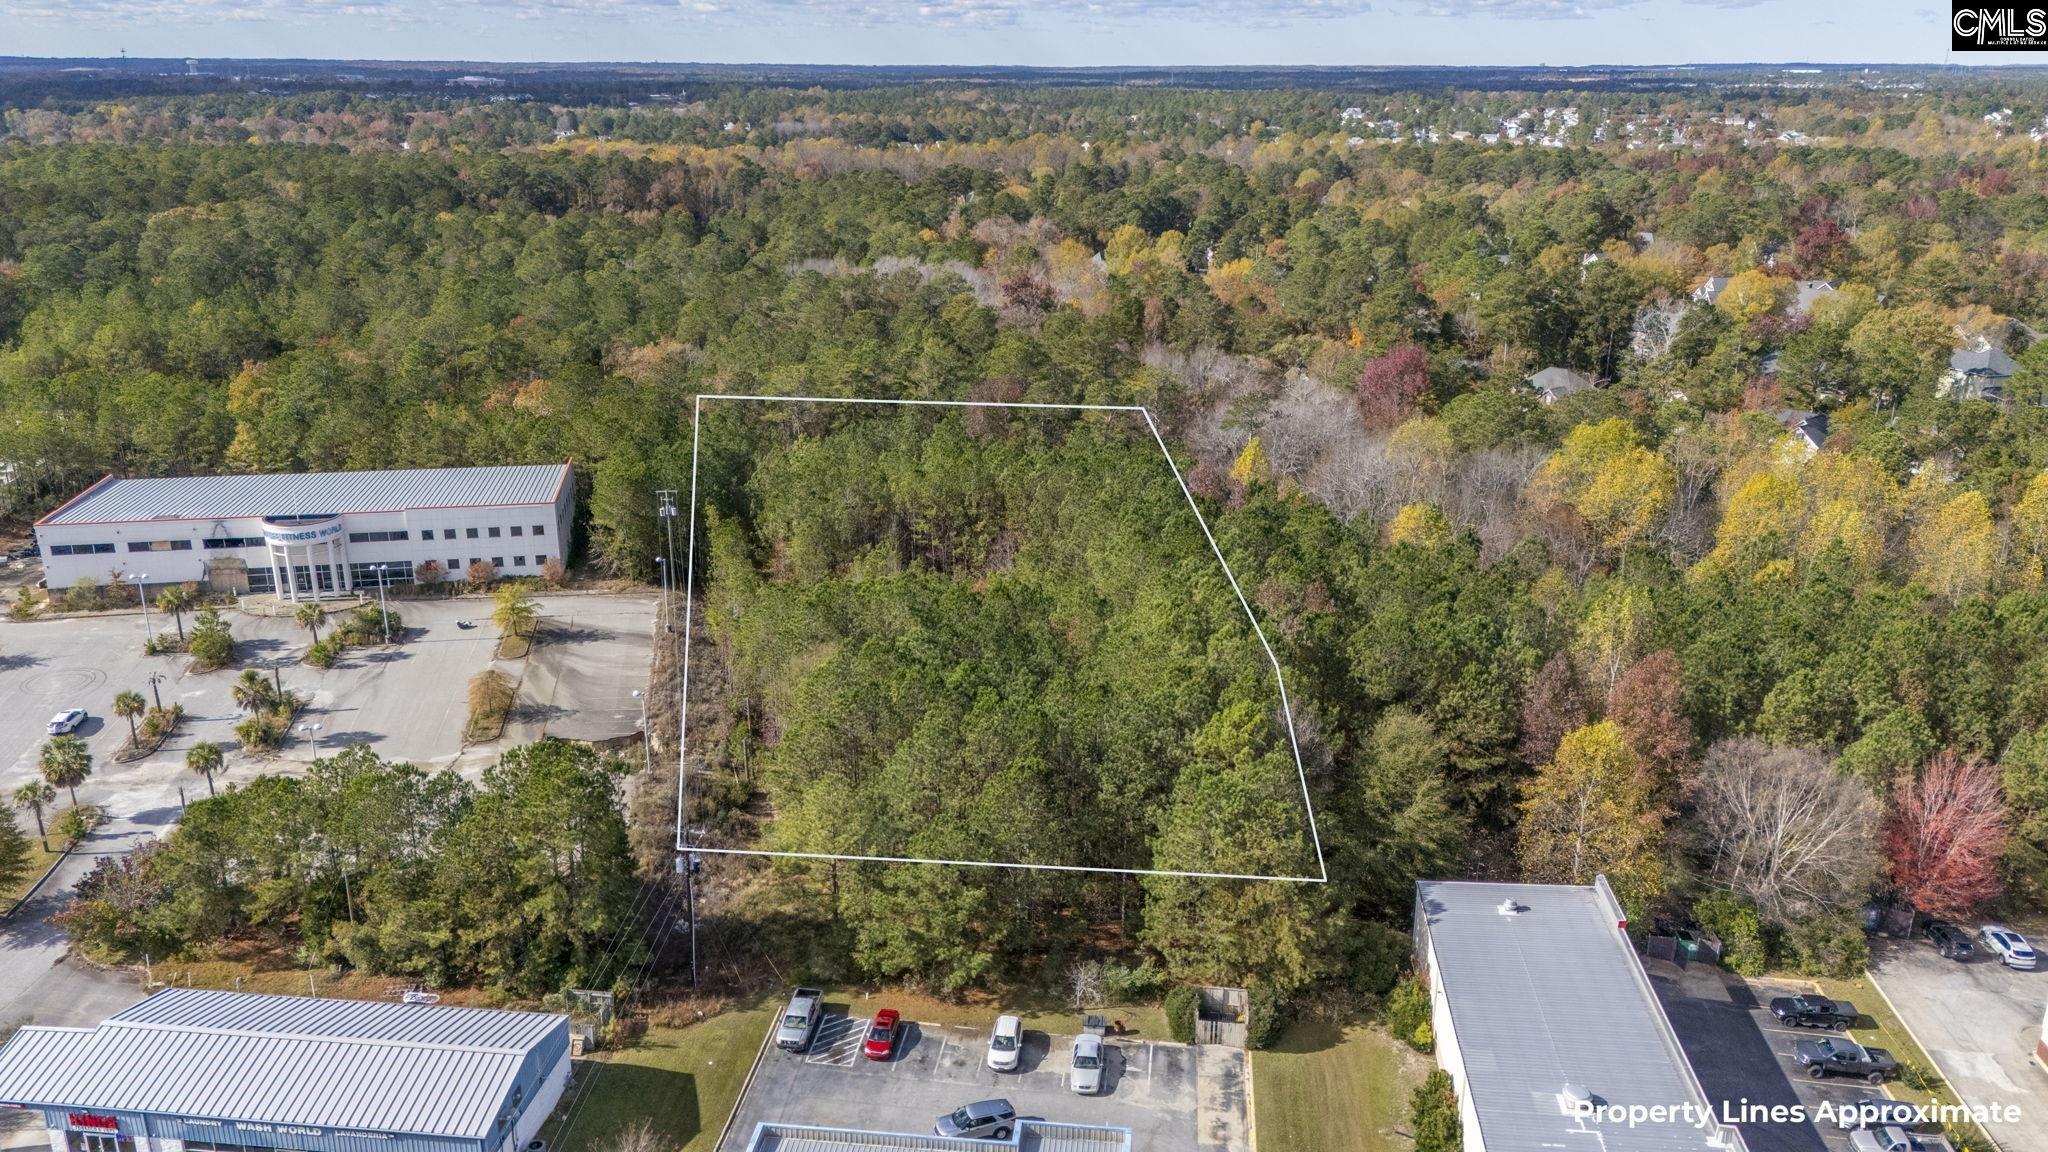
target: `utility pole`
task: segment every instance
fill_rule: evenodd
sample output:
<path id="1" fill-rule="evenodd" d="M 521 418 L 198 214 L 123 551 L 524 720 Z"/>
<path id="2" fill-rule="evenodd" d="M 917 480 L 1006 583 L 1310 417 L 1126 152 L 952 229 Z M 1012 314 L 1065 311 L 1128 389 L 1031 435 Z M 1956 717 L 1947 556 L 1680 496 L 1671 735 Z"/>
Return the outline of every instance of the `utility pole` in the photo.
<path id="1" fill-rule="evenodd" d="M 389 564 L 377 564 L 374 570 L 378 573 L 379 581 L 380 615 L 380 628 L 382 635 L 382 643 L 389 645 L 388 612 L 385 591 L 388 582 L 386 574 Z"/>
<path id="2" fill-rule="evenodd" d="M 685 876 L 691 959 L 691 979 L 693 992 L 699 989 L 698 924 L 695 903 L 695 884 L 700 858 L 693 850 L 693 834 L 689 823 L 687 797 L 687 762 L 682 736 L 686 728 L 688 647 L 685 643 L 680 659 L 685 664 L 679 668 L 678 713 L 678 813 L 679 835 L 684 852 L 679 864 Z M 659 515 L 665 526 L 667 561 L 664 565 L 664 616 L 667 635 L 673 638 L 675 631 L 671 596 L 675 550 L 674 525 L 678 511 L 675 501 L 678 490 L 662 489 L 657 492 Z M 694 501 L 691 521 L 694 528 Z M 686 571 L 686 580 L 694 575 Z M 690 611 L 687 596 L 685 610 Z"/>

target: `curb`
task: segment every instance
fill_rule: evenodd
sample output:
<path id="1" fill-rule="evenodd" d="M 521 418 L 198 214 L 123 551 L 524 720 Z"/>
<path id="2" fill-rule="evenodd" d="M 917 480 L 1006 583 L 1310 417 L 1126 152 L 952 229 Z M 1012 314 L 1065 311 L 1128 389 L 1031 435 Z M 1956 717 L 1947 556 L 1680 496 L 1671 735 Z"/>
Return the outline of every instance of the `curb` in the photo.
<path id="1" fill-rule="evenodd" d="M 1935 1070 L 1942 1075 L 1945 1085 L 1959 1102 L 1965 1102 L 1951 1075 L 1941 1068 L 1932 1051 L 1914 1032 L 1907 1020 L 1897 1009 L 1877 979 L 1874 969 L 1865 968 L 1865 976 L 1872 988 L 1879 992 L 1880 996 L 1907 1035 L 1926 1057 Z M 1996 1152 L 2004 1152 L 2003 1147 L 1985 1125 L 1973 1122 L 1972 1126 L 1980 1133 Z"/>
<path id="2" fill-rule="evenodd" d="M 46 870 L 26 892 L 3 912 L 0 912 L 0 920 L 10 919 L 19 909 L 36 896 L 54 873 L 69 857 L 75 849 L 76 844 L 68 844 L 57 856 Z"/>
<path id="3" fill-rule="evenodd" d="M 772 1022 L 765 1030 L 761 1044 L 735 1099 L 732 1109 L 721 1128 L 718 1136 L 711 1148 L 711 1152 L 721 1152 L 731 1132 L 769 1046 L 775 1030 Z"/>

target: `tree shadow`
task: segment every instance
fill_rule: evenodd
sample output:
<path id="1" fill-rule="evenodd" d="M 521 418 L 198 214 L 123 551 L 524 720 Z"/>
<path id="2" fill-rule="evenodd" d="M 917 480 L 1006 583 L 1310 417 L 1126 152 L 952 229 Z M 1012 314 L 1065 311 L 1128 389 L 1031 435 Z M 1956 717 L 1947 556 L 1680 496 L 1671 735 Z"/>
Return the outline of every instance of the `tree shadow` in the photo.
<path id="1" fill-rule="evenodd" d="M 344 748 L 356 745 L 372 745 L 383 742 L 386 738 L 385 734 L 364 730 L 352 730 L 320 733 L 313 742 L 316 747 L 327 748 Z"/>
<path id="2" fill-rule="evenodd" d="M 44 659 L 37 655 L 29 653 L 0 654 L 0 671 L 9 671 L 40 666 L 45 663 Z"/>
<path id="3" fill-rule="evenodd" d="M 574 645 L 605 641 L 615 638 L 617 633 L 603 628 L 587 625 L 563 625 L 547 622 L 537 630 L 536 639 L 552 645 Z"/>

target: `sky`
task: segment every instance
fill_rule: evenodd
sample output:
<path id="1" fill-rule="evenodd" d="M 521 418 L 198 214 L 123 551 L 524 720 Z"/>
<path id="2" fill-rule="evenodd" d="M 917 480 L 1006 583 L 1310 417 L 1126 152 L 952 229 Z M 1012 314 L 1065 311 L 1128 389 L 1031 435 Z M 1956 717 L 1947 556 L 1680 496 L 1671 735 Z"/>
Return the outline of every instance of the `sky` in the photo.
<path id="1" fill-rule="evenodd" d="M 1496 65 L 1658 64 L 1712 62 L 2048 62 L 2048 54 L 1950 55 L 1947 9 L 1922 0 L 0 0 L 0 55 L 227 57 L 875 64 L 1159 65 L 1163 64 Z"/>

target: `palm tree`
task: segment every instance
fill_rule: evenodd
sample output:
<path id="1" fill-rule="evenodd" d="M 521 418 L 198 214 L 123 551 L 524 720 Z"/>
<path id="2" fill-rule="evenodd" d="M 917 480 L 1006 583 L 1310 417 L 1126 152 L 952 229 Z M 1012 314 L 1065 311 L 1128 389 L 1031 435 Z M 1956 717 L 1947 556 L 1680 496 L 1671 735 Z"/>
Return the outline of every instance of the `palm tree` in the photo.
<path id="1" fill-rule="evenodd" d="M 182 625 L 182 612 L 190 608 L 196 599 L 192 590 L 183 585 L 174 585 L 164 588 L 157 598 L 157 605 L 160 610 L 173 615 L 181 646 L 184 644 L 186 638 Z"/>
<path id="2" fill-rule="evenodd" d="M 90 753 L 85 743 L 77 737 L 69 734 L 55 737 L 46 742 L 39 754 L 38 762 L 42 776 L 51 786 L 64 788 L 69 792 L 74 809 L 78 804 L 75 788 L 91 775 L 92 769 Z"/>
<path id="3" fill-rule="evenodd" d="M 317 602 L 301 604 L 293 616 L 297 623 L 309 629 L 316 644 L 319 640 L 319 627 L 324 617 L 323 610 Z"/>
<path id="4" fill-rule="evenodd" d="M 209 796 L 215 795 L 213 775 L 222 768 L 223 754 L 218 744 L 203 741 L 195 744 L 187 751 L 186 763 L 190 770 L 205 777 L 209 787 Z"/>
<path id="5" fill-rule="evenodd" d="M 140 743 L 136 727 L 136 719 L 142 715 L 146 707 L 146 700 L 138 691 L 126 690 L 117 694 L 113 700 L 112 709 L 115 714 L 128 720 L 131 727 L 131 744 Z"/>
<path id="6" fill-rule="evenodd" d="M 231 688 L 231 696 L 238 707 L 253 714 L 268 710 L 274 703 L 274 691 L 272 685 L 255 669 L 245 669 Z"/>
<path id="7" fill-rule="evenodd" d="M 507 584 L 496 593 L 496 603 L 492 618 L 506 635 L 525 635 L 529 633 L 537 621 L 537 607 L 531 595 L 522 584 Z"/>
<path id="8" fill-rule="evenodd" d="M 17 788 L 12 795 L 14 807 L 33 813 L 43 851 L 49 852 L 44 816 L 44 809 L 55 802 L 56 790 L 45 780 L 31 780 Z"/>

